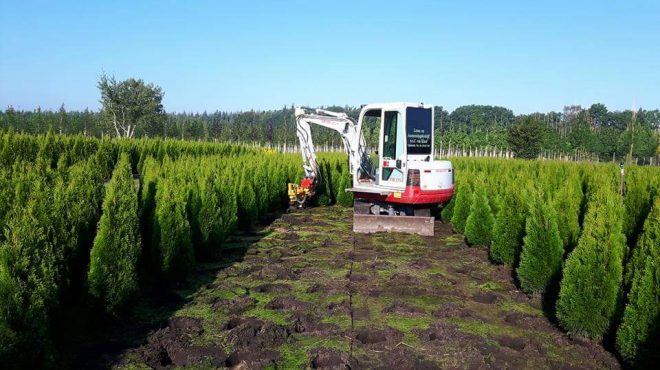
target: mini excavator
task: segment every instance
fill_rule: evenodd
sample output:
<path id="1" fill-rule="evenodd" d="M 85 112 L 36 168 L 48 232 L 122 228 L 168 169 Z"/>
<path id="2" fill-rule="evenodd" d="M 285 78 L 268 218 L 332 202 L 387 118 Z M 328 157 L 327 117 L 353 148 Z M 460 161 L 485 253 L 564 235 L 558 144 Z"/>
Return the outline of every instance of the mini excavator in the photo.
<path id="1" fill-rule="evenodd" d="M 433 235 L 434 219 L 438 206 L 449 201 L 454 193 L 454 170 L 451 162 L 447 160 L 434 160 L 434 107 L 423 104 L 409 103 L 385 103 L 381 104 L 369 104 L 362 107 L 357 121 L 345 114 L 322 109 L 295 108 L 295 117 L 303 162 L 304 177 L 299 184 L 287 184 L 291 205 L 302 208 L 308 203 L 321 179 L 311 132 L 311 125 L 319 125 L 339 132 L 349 161 L 349 169 L 352 176 L 352 187 L 344 190 L 354 193 L 353 232 L 366 233 L 386 231 Z M 368 119 L 375 121 L 380 130 L 376 164 L 372 163 L 362 131 L 363 123 Z"/>

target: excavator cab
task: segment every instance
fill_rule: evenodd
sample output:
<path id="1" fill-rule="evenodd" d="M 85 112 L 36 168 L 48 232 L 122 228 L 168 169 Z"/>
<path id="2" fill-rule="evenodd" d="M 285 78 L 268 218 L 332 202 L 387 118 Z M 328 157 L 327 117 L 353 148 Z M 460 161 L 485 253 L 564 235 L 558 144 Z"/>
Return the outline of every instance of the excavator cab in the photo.
<path id="1" fill-rule="evenodd" d="M 316 124 L 333 129 L 341 134 L 348 157 L 353 186 L 345 190 L 354 192 L 354 232 L 399 231 L 433 236 L 433 214 L 439 205 L 450 201 L 454 191 L 454 178 L 453 167 L 451 161 L 434 159 L 434 107 L 419 103 L 385 103 L 363 105 L 357 121 L 344 114 L 320 109 L 311 112 L 302 108 L 296 108 L 297 133 L 300 141 L 306 179 L 311 179 L 312 192 L 319 172 L 311 136 L 310 124 Z M 378 144 L 378 160 L 375 167 L 371 161 L 361 127 L 368 120 L 375 121 L 379 129 Z M 289 187 L 290 194 L 295 193 L 298 199 L 307 199 L 308 193 L 304 193 L 302 181 L 299 186 Z"/>

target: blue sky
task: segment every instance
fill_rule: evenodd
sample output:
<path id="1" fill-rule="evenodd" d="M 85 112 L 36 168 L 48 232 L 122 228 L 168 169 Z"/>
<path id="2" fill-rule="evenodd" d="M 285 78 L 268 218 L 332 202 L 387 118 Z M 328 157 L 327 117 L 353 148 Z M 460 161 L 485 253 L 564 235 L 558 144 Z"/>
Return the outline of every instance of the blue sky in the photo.
<path id="1" fill-rule="evenodd" d="M 167 111 L 271 109 L 289 105 L 350 105 L 386 101 L 422 101 L 452 109 L 464 104 L 489 104 L 507 106 L 516 113 L 561 110 L 564 105 L 602 102 L 611 109 L 660 108 L 660 1 L 402 1 L 163 1 L 0 1 L 0 107 L 57 109 L 62 102 L 69 109 L 99 109 L 96 81 L 102 72 L 121 78 L 136 77 L 160 85 L 165 91 L 164 105 Z"/>

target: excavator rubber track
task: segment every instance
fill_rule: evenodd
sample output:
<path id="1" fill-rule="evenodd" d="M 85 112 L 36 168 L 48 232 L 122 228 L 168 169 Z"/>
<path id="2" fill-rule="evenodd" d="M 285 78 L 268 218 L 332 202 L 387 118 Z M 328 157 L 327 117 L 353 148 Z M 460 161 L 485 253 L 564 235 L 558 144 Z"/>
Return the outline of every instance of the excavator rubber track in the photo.
<path id="1" fill-rule="evenodd" d="M 434 236 L 434 217 L 412 216 L 394 216 L 384 215 L 362 214 L 355 213 L 353 217 L 353 232 L 358 233 L 396 232 L 404 233 L 415 234 L 425 236 Z"/>

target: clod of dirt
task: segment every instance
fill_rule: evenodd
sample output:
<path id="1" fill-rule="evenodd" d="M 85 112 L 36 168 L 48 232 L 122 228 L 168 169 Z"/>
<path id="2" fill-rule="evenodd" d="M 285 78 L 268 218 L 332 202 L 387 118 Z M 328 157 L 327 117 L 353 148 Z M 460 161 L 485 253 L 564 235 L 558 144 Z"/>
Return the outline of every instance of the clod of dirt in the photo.
<path id="1" fill-rule="evenodd" d="M 279 297 L 270 301 L 265 307 L 269 309 L 280 310 L 304 310 L 310 308 L 311 304 L 307 302 L 303 302 L 289 297 Z"/>
<path id="2" fill-rule="evenodd" d="M 323 275 L 325 273 L 321 270 L 316 268 L 302 268 L 295 270 L 294 273 L 297 279 L 304 278 L 317 278 Z"/>
<path id="3" fill-rule="evenodd" d="M 202 331 L 202 323 L 201 319 L 197 318 L 189 317 L 173 317 L 168 320 L 168 327 L 173 331 L 183 332 L 188 333 L 200 335 Z"/>
<path id="4" fill-rule="evenodd" d="M 326 335 L 331 335 L 339 331 L 339 327 L 337 325 L 329 323 L 323 323 L 319 321 L 319 318 L 309 315 L 294 315 L 293 318 L 292 330 L 297 333 L 316 333 Z"/>
<path id="5" fill-rule="evenodd" d="M 270 284 L 272 283 L 266 283 L 268 284 L 263 284 L 255 288 L 256 293 L 257 292 L 266 293 L 279 293 L 286 292 L 291 290 L 291 286 L 287 284 L 279 283 Z"/>
<path id="6" fill-rule="evenodd" d="M 461 307 L 460 305 L 453 303 L 446 303 L 442 305 L 437 310 L 433 311 L 433 316 L 439 318 L 444 318 L 459 317 L 463 318 L 472 317 L 473 315 L 472 311 Z"/>
<path id="7" fill-rule="evenodd" d="M 266 264 L 259 272 L 258 277 L 264 279 L 277 280 L 275 279 L 284 280 L 290 280 L 295 278 L 295 274 L 288 268 L 278 264 Z"/>
<path id="8" fill-rule="evenodd" d="M 170 351 L 169 356 L 173 365 L 178 367 L 181 366 L 209 365 L 215 367 L 223 367 L 227 358 L 227 354 L 218 346 L 211 346 L 207 347 L 197 346 L 192 346 L 185 348 L 176 348 Z"/>
<path id="9" fill-rule="evenodd" d="M 232 314 L 238 314 L 243 312 L 255 306 L 256 300 L 247 296 L 237 297 L 239 298 L 221 300 L 217 300 L 212 303 L 212 308 L 219 310 L 225 310 Z"/>
<path id="10" fill-rule="evenodd" d="M 390 281 L 397 284 L 410 285 L 415 284 L 419 284 L 419 280 L 415 277 L 411 275 L 400 273 L 395 273 L 390 277 Z"/>
<path id="11" fill-rule="evenodd" d="M 473 300 L 480 303 L 489 304 L 493 304 L 501 300 L 501 296 L 499 294 L 492 292 L 479 292 L 477 293 L 476 293 L 472 296 Z"/>
<path id="12" fill-rule="evenodd" d="M 471 266 L 467 265 L 461 265 L 457 267 L 451 266 L 449 267 L 449 271 L 454 273 L 463 274 L 467 274 L 474 270 L 475 269 Z"/>
<path id="13" fill-rule="evenodd" d="M 376 270 L 383 270 L 391 268 L 393 264 L 390 262 L 383 260 L 378 260 L 376 261 L 375 261 L 370 264 L 369 265 L 370 268 Z"/>
<path id="14" fill-rule="evenodd" d="M 269 365 L 274 365 L 280 359 L 280 355 L 277 351 L 256 349 L 254 350 L 238 350 L 233 352 L 227 359 L 225 363 L 226 366 L 244 369 L 252 369 L 263 368 Z"/>
<path id="15" fill-rule="evenodd" d="M 432 263 L 427 259 L 418 259 L 410 264 L 410 267 L 417 269 L 426 269 L 432 266 Z"/>
<path id="16" fill-rule="evenodd" d="M 354 308 L 352 311 L 352 315 L 355 320 L 361 320 L 368 319 L 370 316 L 370 311 L 366 308 Z"/>
<path id="17" fill-rule="evenodd" d="M 524 350 L 526 346 L 526 342 L 524 339 L 520 338 L 513 337 L 507 336 L 502 336 L 498 338 L 497 337 L 497 341 L 500 345 L 519 351 Z"/>
<path id="18" fill-rule="evenodd" d="M 315 369 L 336 370 L 344 370 L 356 368 L 355 362 L 348 354 L 332 349 L 319 349 L 316 353 L 311 355 L 311 368 Z"/>
<path id="19" fill-rule="evenodd" d="M 440 368 L 437 364 L 424 358 L 408 348 L 402 347 L 397 347 L 387 353 L 384 366 L 376 368 L 378 369 L 404 369 L 427 370 L 435 370 Z"/>
<path id="20" fill-rule="evenodd" d="M 326 295 L 333 295 L 339 293 L 346 293 L 346 287 L 343 285 L 338 285 L 340 284 L 335 285 L 327 284 L 315 283 L 307 289 L 307 293 L 322 293 Z"/>
<path id="21" fill-rule="evenodd" d="M 171 365 L 182 366 L 195 360 L 188 355 L 190 337 L 197 336 L 203 331 L 200 319 L 188 317 L 173 317 L 168 322 L 168 326 L 155 332 L 149 336 L 148 343 L 137 350 L 138 355 L 142 358 L 147 365 L 158 369 L 167 367 Z M 223 352 L 221 357 L 225 356 Z"/>
<path id="22" fill-rule="evenodd" d="M 369 280 L 369 276 L 363 274 L 351 273 L 350 272 L 347 274 L 347 278 L 352 282 L 362 282 L 367 281 Z"/>
<path id="23" fill-rule="evenodd" d="M 350 308 L 348 302 L 345 300 L 341 302 L 332 302 L 328 304 L 327 309 L 330 313 L 341 312 L 350 312 Z"/>
<path id="24" fill-rule="evenodd" d="M 293 232 L 289 232 L 291 233 L 283 234 L 285 235 L 281 238 L 284 240 L 291 241 L 296 241 L 300 239 L 300 236 L 297 234 Z"/>
<path id="25" fill-rule="evenodd" d="M 319 245 L 322 247 L 331 247 L 335 245 L 335 243 L 330 239 L 326 239 Z"/>
<path id="26" fill-rule="evenodd" d="M 383 309 L 382 313 L 394 313 L 413 316 L 424 314 L 426 312 L 420 308 L 401 301 L 396 301 L 389 306 Z"/>
<path id="27" fill-rule="evenodd" d="M 444 322 L 438 322 L 427 329 L 418 332 L 418 337 L 422 340 L 427 342 L 430 341 L 437 341 L 443 343 L 454 343 L 461 342 L 464 347 L 471 343 L 474 344 L 479 344 L 484 342 L 484 339 L 475 335 L 460 331 L 456 325 Z"/>
<path id="28" fill-rule="evenodd" d="M 229 331 L 228 338 L 230 342 L 234 347 L 249 348 L 255 350 L 263 348 L 271 348 L 283 344 L 289 336 L 289 331 L 285 328 L 270 322 L 265 322 L 257 319 L 249 318 L 234 318 L 228 323 L 226 327 Z"/>
<path id="29" fill-rule="evenodd" d="M 364 344 L 375 344 L 384 342 L 389 341 L 397 342 L 401 339 L 403 335 L 398 331 L 394 329 L 390 328 L 386 329 L 380 329 L 364 328 L 358 331 L 355 338 L 359 341 Z"/>

